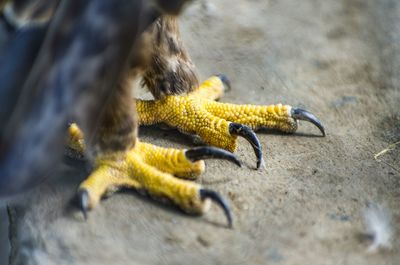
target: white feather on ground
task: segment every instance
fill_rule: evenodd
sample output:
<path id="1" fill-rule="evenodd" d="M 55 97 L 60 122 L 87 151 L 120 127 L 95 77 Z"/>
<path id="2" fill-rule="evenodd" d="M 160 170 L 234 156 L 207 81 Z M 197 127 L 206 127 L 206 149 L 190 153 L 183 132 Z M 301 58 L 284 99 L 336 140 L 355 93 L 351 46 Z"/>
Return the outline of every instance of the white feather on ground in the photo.
<path id="1" fill-rule="evenodd" d="M 371 204 L 363 210 L 363 214 L 364 222 L 366 226 L 368 235 L 372 236 L 372 243 L 367 250 L 369 252 L 375 252 L 381 249 L 391 249 L 391 241 L 393 237 L 393 230 L 391 224 L 391 216 L 388 210 L 384 206 L 376 204 Z"/>

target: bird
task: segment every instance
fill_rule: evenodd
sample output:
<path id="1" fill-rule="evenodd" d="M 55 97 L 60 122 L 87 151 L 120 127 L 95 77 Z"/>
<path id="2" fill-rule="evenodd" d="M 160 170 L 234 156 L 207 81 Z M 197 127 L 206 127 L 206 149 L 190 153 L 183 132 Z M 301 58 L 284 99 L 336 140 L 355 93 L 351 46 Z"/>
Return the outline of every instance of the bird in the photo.
<path id="1" fill-rule="evenodd" d="M 78 204 L 85 218 L 100 202 L 103 197 L 123 188 L 130 188 L 144 191 L 153 197 L 167 199 L 188 214 L 202 215 L 206 212 L 211 201 L 220 206 L 227 219 L 228 226 L 232 227 L 232 217 L 228 201 L 216 191 L 203 187 L 194 181 L 205 169 L 204 159 L 225 159 L 239 166 L 243 165 L 233 153 L 237 147 L 237 137 L 243 137 L 252 145 L 257 160 L 256 169 L 263 165 L 262 148 L 255 131 L 261 128 L 270 128 L 292 134 L 298 129 L 298 119 L 313 123 L 325 137 L 324 125 L 311 113 L 302 109 L 283 104 L 261 105 L 237 105 L 218 101 L 231 86 L 229 79 L 224 74 L 216 74 L 200 83 L 195 67 L 185 47 L 179 32 L 178 17 L 188 0 L 153 1 L 139 0 L 122 1 L 92 0 L 14 0 L 2 5 L 0 20 L 0 105 L 0 121 L 2 125 L 0 132 L 0 197 L 6 197 L 26 191 L 42 181 L 55 164 L 60 163 L 65 147 L 87 158 L 92 165 L 92 172 L 80 185 L 77 191 Z M 139 125 L 152 125 L 161 123 L 173 127 L 186 134 L 198 135 L 206 145 L 188 149 L 165 148 L 141 141 L 138 137 Z M 153 96 L 152 100 L 134 99 L 132 80 L 141 80 L 141 85 L 147 88 Z"/>

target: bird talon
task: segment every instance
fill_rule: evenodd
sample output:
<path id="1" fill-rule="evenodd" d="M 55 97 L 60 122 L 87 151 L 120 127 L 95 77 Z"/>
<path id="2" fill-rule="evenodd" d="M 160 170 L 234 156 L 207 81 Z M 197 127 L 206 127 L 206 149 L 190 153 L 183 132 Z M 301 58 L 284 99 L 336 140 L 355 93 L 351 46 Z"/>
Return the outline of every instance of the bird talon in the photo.
<path id="1" fill-rule="evenodd" d="M 242 165 L 241 163 L 234 154 L 230 152 L 219 148 L 208 146 L 205 147 L 200 147 L 187 150 L 185 153 L 186 158 L 193 162 L 206 159 L 223 159 L 231 162 L 241 167 Z"/>
<path id="2" fill-rule="evenodd" d="M 254 132 L 251 128 L 245 125 L 240 124 L 231 122 L 229 125 L 229 133 L 232 135 L 240 136 L 244 138 L 252 145 L 257 161 L 257 169 L 259 169 L 262 163 L 263 158 L 262 157 L 262 148 L 258 138 Z"/>
<path id="3" fill-rule="evenodd" d="M 79 207 L 82 213 L 85 220 L 87 220 L 88 216 L 89 204 L 89 194 L 87 190 L 85 189 L 80 189 L 77 193 L 77 195 Z"/>
<path id="4" fill-rule="evenodd" d="M 233 223 L 231 213 L 230 207 L 228 203 L 221 195 L 216 192 L 212 190 L 201 188 L 199 192 L 201 200 L 203 201 L 207 199 L 209 199 L 216 203 L 216 204 L 222 208 L 227 219 L 228 223 L 228 228 L 232 228 L 233 227 Z"/>
<path id="5" fill-rule="evenodd" d="M 229 79 L 228 79 L 226 75 L 222 74 L 216 74 L 218 75 L 214 75 L 217 76 L 219 78 L 224 85 L 224 87 L 227 89 L 224 91 L 230 91 L 231 89 L 231 83 Z"/>
<path id="6" fill-rule="evenodd" d="M 291 117 L 296 120 L 302 120 L 307 121 L 315 125 L 321 132 L 324 138 L 325 134 L 325 130 L 324 127 L 318 119 L 311 113 L 305 110 L 298 108 L 292 108 L 291 111 Z"/>

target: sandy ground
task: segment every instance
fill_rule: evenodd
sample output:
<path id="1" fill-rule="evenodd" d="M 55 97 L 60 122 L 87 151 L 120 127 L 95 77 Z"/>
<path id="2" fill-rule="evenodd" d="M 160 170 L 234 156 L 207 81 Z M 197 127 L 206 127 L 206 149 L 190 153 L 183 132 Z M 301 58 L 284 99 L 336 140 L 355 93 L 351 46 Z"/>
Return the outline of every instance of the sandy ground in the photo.
<path id="1" fill-rule="evenodd" d="M 51 183 L 47 183 L 24 198 L 14 210 L 12 227 L 16 230 L 13 239 L 13 264 L 353 264 L 400 264 L 399 237 L 394 237 L 392 250 L 371 254 L 365 252 L 370 242 L 366 237 L 361 211 L 368 203 L 382 203 L 391 211 L 393 228 L 397 233 L 400 226 L 400 146 L 375 159 L 374 155 L 400 139 L 400 4 L 396 0 L 368 1 L 359 0 L 323 1 L 263 0 L 243 1 L 216 0 L 211 2 L 199 1 L 188 8 L 182 17 L 182 33 L 203 79 L 214 73 L 226 73 L 231 79 L 234 88 L 224 96 L 224 102 L 264 104 L 281 102 L 305 108 L 317 115 L 326 126 L 327 136 L 322 138 L 313 126 L 302 122 L 296 135 L 284 135 L 273 132 L 258 133 L 264 149 L 266 169 L 257 171 L 250 168 L 239 168 L 222 161 L 207 161 L 207 171 L 199 181 L 205 186 L 218 191 L 230 201 L 234 218 L 234 230 L 225 229 L 225 220 L 220 210 L 214 206 L 204 217 L 189 217 L 173 207 L 160 204 L 133 192 L 119 193 L 102 202 L 90 215 L 86 223 L 70 202 L 78 184 L 87 175 L 79 163 L 72 161 L 54 173 L 63 177 Z M 141 139 L 158 145 L 182 148 L 193 145 L 190 139 L 174 131 L 163 131 L 156 128 L 140 128 Z M 256 163 L 251 147 L 242 139 L 236 154 L 251 167 Z"/>

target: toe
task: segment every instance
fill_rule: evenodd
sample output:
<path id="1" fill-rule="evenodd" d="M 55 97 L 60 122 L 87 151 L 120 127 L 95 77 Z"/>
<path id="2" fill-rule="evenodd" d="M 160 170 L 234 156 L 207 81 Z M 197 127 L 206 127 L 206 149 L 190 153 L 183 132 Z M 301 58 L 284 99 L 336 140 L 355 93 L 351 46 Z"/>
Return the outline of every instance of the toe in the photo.
<path id="1" fill-rule="evenodd" d="M 190 159 L 186 156 L 186 150 L 175 149 L 171 148 L 164 148 L 142 142 L 138 142 L 136 146 L 137 150 L 141 153 L 142 160 L 149 165 L 154 167 L 163 172 L 168 173 L 181 178 L 190 179 L 196 179 L 200 174 L 204 172 L 205 168 L 204 161 L 198 160 L 195 161 Z"/>

